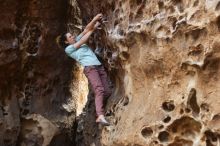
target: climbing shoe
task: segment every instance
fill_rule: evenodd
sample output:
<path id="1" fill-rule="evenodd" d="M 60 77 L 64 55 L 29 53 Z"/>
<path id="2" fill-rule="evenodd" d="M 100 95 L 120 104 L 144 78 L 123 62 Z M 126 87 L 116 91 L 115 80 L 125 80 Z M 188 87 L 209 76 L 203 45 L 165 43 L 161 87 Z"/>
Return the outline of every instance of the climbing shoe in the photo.
<path id="1" fill-rule="evenodd" d="M 110 123 L 107 121 L 106 120 L 104 116 L 105 115 L 99 115 L 97 119 L 96 118 L 96 123 L 98 123 L 104 126 L 110 126 Z"/>

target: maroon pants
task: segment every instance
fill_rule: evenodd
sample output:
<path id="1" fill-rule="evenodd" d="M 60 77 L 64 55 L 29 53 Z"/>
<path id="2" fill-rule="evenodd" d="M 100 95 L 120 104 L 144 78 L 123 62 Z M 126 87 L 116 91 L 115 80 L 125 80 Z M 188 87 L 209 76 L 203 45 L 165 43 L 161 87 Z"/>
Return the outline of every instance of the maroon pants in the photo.
<path id="1" fill-rule="evenodd" d="M 110 96 L 111 94 L 111 90 L 108 81 L 107 75 L 103 66 L 101 65 L 97 66 L 88 66 L 84 68 L 84 73 L 88 79 L 89 83 L 90 83 L 95 94 L 95 98 L 96 114 L 99 115 L 103 115 L 104 113 L 103 103 L 103 99 L 104 97 L 106 98 Z"/>

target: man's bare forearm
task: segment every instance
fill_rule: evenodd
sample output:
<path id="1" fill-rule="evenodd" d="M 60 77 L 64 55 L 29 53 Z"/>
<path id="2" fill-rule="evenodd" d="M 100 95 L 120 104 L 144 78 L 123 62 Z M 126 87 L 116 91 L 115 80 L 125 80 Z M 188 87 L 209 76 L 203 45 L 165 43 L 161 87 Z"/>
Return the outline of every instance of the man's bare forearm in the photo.
<path id="1" fill-rule="evenodd" d="M 86 27 L 85 29 L 89 31 L 89 30 L 93 29 L 95 24 L 97 21 L 98 20 L 93 19 Z"/>
<path id="2" fill-rule="evenodd" d="M 101 14 L 97 14 L 92 20 L 86 27 L 85 29 L 88 30 L 94 29 L 94 27 L 97 21 L 101 19 L 103 15 Z"/>
<path id="3" fill-rule="evenodd" d="M 93 29 L 92 29 L 88 31 L 80 40 L 82 44 L 86 43 L 89 38 L 93 32 L 95 30 Z"/>
<path id="4" fill-rule="evenodd" d="M 75 48 L 79 48 L 81 45 L 86 43 L 93 32 L 95 30 L 93 26 L 93 29 L 90 30 L 84 35 L 83 36 L 80 40 L 81 41 L 79 41 L 73 45 Z"/>

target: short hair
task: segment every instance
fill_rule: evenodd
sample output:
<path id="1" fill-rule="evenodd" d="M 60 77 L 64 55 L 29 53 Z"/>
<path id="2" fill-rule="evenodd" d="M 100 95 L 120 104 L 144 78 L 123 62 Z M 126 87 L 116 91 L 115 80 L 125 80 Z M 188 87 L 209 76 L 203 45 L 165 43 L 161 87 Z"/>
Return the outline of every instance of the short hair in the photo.
<path id="1" fill-rule="evenodd" d="M 64 49 L 69 45 L 64 41 L 67 41 L 66 34 L 68 33 L 62 33 L 62 34 L 56 37 L 56 42 L 59 47 Z"/>

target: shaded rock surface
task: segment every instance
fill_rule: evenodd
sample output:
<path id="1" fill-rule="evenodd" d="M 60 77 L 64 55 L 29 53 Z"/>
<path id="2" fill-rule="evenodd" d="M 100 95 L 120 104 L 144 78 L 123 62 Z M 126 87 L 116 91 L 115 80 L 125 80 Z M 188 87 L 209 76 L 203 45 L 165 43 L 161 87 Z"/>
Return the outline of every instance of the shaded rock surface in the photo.
<path id="1" fill-rule="evenodd" d="M 53 1 L 45 0 L 38 1 L 34 0 L 12 1 L 14 0 L 3 0 L 0 4 L 1 13 L 0 32 L 0 105 L 0 146 L 13 146 L 17 145 L 26 146 L 47 146 L 61 143 L 67 146 L 73 144 L 73 129 L 76 113 L 76 105 L 72 104 L 75 98 L 71 93 L 71 89 L 74 84 L 72 81 L 76 80 L 75 84 L 78 83 L 73 73 L 78 71 L 73 66 L 74 62 L 67 57 L 57 46 L 55 42 L 55 37 L 61 32 L 67 30 L 67 9 L 72 10 L 76 9 L 67 1 L 57 0 Z M 64 105 L 71 103 L 68 108 Z M 78 18 L 77 13 L 74 17 Z"/>
<path id="2" fill-rule="evenodd" d="M 220 94 L 219 72 L 220 48 L 219 34 L 220 28 L 220 2 L 216 0 L 191 0 L 187 1 L 181 0 L 121 0 L 115 1 L 111 0 L 105 1 L 97 0 L 45 1 L 25 0 L 19 3 L 9 0 L 0 3 L 1 9 L 0 48 L 0 90 L 0 125 L 1 129 L 0 136 L 0 145 L 22 145 L 26 146 L 33 145 L 66 146 L 70 145 L 85 146 L 142 146 L 218 146 L 220 142 L 220 102 L 218 98 Z M 68 30 L 76 34 L 91 20 L 93 16 L 102 11 L 107 22 L 101 25 L 101 29 L 96 31 L 88 43 L 96 52 L 108 72 L 113 89 L 113 95 L 107 100 L 106 109 L 106 116 L 112 125 L 108 127 L 101 127 L 95 123 L 94 95 L 90 89 L 87 103 L 82 113 L 76 118 L 78 107 L 82 108 L 86 98 L 87 91 L 82 84 L 86 85 L 85 77 L 81 76 L 82 71 L 75 62 L 65 56 L 64 51 L 57 48 L 54 39 L 62 31 Z"/>

